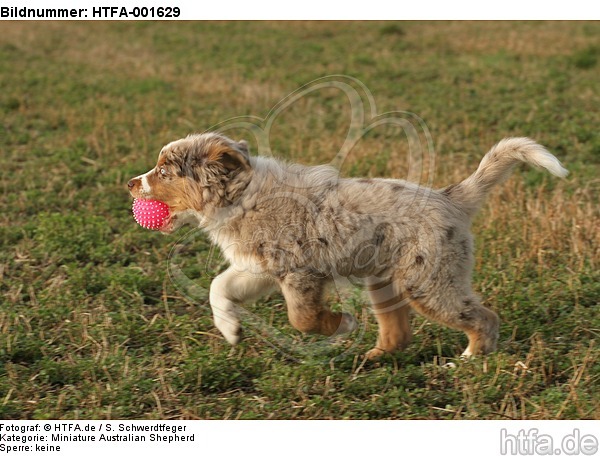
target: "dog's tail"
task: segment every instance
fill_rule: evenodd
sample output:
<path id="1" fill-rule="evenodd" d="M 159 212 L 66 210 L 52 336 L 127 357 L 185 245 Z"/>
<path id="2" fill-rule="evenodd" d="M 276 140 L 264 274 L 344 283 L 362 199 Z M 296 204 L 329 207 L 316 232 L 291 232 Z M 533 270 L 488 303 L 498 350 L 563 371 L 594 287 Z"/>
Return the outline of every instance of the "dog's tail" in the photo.
<path id="1" fill-rule="evenodd" d="M 441 191 L 457 204 L 471 217 L 475 214 L 492 188 L 496 185 L 504 181 L 509 177 L 514 166 L 519 162 L 524 162 L 539 167 L 544 168 L 556 176 L 564 177 L 569 173 L 561 164 L 557 158 L 536 142 L 528 138 L 506 138 L 494 146 L 483 158 L 477 170 L 470 176 L 458 184 L 451 185 Z"/>

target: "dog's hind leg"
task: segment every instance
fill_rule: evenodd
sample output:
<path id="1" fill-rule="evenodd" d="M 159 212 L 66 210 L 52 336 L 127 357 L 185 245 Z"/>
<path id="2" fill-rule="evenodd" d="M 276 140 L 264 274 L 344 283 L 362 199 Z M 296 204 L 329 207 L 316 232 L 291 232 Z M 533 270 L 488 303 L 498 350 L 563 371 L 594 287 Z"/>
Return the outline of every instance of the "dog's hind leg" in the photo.
<path id="1" fill-rule="evenodd" d="M 326 280 L 309 273 L 294 272 L 287 275 L 279 282 L 287 305 L 290 323 L 301 332 L 319 334 L 328 336 L 352 332 L 357 326 L 356 319 L 348 313 L 332 312 L 324 301 L 323 297 Z"/>
<path id="2" fill-rule="evenodd" d="M 368 359 L 374 359 L 385 353 L 390 353 L 399 349 L 403 349 L 412 341 L 412 332 L 410 324 L 410 308 L 408 300 L 404 298 L 392 281 L 369 279 L 367 282 L 367 289 L 374 313 L 379 325 L 379 332 L 377 342 L 375 347 L 367 352 L 365 356 Z"/>
<path id="3" fill-rule="evenodd" d="M 227 341 L 233 345 L 237 344 L 241 340 L 242 332 L 237 309 L 237 304 L 256 299 L 272 290 L 276 285 L 273 280 L 260 275 L 238 271 L 231 267 L 213 279 L 211 284 L 209 297 L 215 325 L 223 335 Z"/>
<path id="4" fill-rule="evenodd" d="M 499 319 L 496 313 L 480 304 L 479 298 L 472 293 L 460 294 L 448 290 L 441 296 L 417 299 L 410 302 L 414 309 L 425 316 L 452 328 L 464 331 L 469 339 L 469 344 L 461 357 L 469 357 L 473 355 L 490 353 L 496 349 L 499 327 Z"/>

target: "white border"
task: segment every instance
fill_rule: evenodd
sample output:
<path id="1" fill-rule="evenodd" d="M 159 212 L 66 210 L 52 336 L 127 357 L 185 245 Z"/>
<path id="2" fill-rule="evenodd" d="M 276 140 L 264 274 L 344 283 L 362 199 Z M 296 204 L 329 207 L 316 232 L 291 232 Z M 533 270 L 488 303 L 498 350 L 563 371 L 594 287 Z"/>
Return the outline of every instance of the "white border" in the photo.
<path id="1" fill-rule="evenodd" d="M 318 455 L 370 455 L 374 454 L 468 456 L 512 454 L 527 455 L 549 454 L 554 455 L 598 455 L 598 421 L 412 421 L 153 421 L 41 421 L 0 421 L 1 434 L 37 435 L 46 438 L 44 445 L 60 445 L 60 456 L 113 456 L 138 454 L 153 455 L 175 454 L 180 455 L 243 455 L 247 456 Z M 182 426 L 185 430 L 176 435 L 194 436 L 193 442 L 150 442 L 150 431 L 117 431 L 119 425 L 132 426 L 157 425 Z M 57 433 L 68 435 L 95 435 L 96 442 L 73 442 L 53 443 L 50 436 Z M 98 441 L 101 434 L 107 436 L 144 435 L 146 442 Z M 19 432 L 7 432 L 6 425 L 37 426 L 37 431 Z M 33 448 L 28 451 L 12 452 L 12 454 L 38 454 Z M 552 440 L 552 451 L 548 453 L 548 447 L 537 445 Z M 176 434 L 164 431 L 159 435 L 168 436 Z M 2 441 L 2 444 L 18 445 L 19 443 Z M 91 424 L 96 429 L 86 431 Z"/>
<path id="2" fill-rule="evenodd" d="M 7 0 L 1 6 L 36 8 L 86 8 L 91 11 L 93 7 L 157 7 L 178 6 L 182 12 L 176 20 L 594 20 L 600 19 L 600 2 L 573 0 L 566 2 L 559 0 L 537 1 L 507 0 L 487 2 L 479 0 L 429 0 L 425 1 L 393 0 L 304 0 L 295 2 L 266 0 L 233 0 L 217 2 L 197 2 L 177 0 L 148 1 L 136 0 L 121 0 L 114 2 L 107 2 L 103 0 L 63 1 Z M 126 18 L 115 16 L 109 20 L 133 20 L 132 16 Z M 89 13 L 86 20 L 100 20 Z"/>

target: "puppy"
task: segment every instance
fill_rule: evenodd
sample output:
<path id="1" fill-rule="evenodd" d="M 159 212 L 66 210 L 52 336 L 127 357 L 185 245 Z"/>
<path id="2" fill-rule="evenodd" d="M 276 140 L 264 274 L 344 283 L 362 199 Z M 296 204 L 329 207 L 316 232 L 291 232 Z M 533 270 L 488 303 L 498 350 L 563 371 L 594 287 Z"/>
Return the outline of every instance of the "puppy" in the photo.
<path id="1" fill-rule="evenodd" d="M 189 136 L 166 145 L 161 151 L 155 168 L 128 182 L 132 197 L 161 200 L 170 207 L 171 216 L 161 231 L 170 233 L 186 222 L 204 229 L 230 262 L 230 267 L 212 281 L 209 297 L 215 324 L 229 343 L 237 344 L 242 336 L 237 305 L 255 299 L 277 287 L 285 298 L 290 323 L 300 331 L 329 336 L 353 331 L 358 323 L 349 313 L 331 311 L 324 300 L 324 291 L 328 283 L 339 279 L 365 283 L 379 327 L 377 343 L 365 356 L 373 358 L 405 347 L 411 341 L 410 308 L 435 321 L 465 332 L 469 342 L 463 356 L 488 353 L 496 349 L 499 323 L 496 313 L 483 306 L 472 289 L 473 239 L 470 233 L 471 220 L 492 188 L 506 179 L 517 162 L 530 163 L 563 178 L 567 173 L 558 160 L 542 146 L 527 138 L 503 139 L 486 154 L 475 172 L 460 183 L 436 190 L 401 180 L 340 178 L 336 169 L 326 166 L 311 167 L 285 163 L 271 158 L 250 156 L 246 142 L 237 142 L 215 132 Z"/>

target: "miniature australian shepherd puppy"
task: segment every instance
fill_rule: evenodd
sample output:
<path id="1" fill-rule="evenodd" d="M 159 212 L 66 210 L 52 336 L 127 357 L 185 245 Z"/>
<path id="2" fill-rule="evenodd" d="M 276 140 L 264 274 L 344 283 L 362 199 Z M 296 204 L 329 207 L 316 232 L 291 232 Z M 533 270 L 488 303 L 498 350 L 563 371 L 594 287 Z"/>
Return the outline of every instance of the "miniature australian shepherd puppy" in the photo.
<path id="1" fill-rule="evenodd" d="M 337 170 L 327 166 L 312 167 L 286 163 L 269 157 L 251 156 L 244 141 L 238 142 L 218 133 L 195 134 L 170 143 L 161 150 L 156 166 L 148 172 L 130 180 L 128 186 L 134 198 L 161 200 L 169 206 L 171 216 L 161 230 L 169 234 L 185 223 L 201 227 L 222 250 L 231 266 L 212 281 L 209 297 L 215 324 L 229 343 L 238 344 L 242 335 L 237 306 L 279 287 L 285 299 L 290 323 L 300 331 L 328 336 L 350 332 L 358 326 L 355 317 L 348 313 L 331 311 L 323 297 L 327 284 L 338 279 L 359 280 L 365 284 L 379 328 L 377 343 L 366 355 L 370 359 L 406 347 L 412 336 L 409 314 L 411 308 L 434 321 L 465 332 L 469 342 L 463 356 L 488 353 L 496 349 L 499 321 L 495 312 L 483 306 L 470 285 L 474 261 L 471 220 L 491 189 L 508 177 L 515 164 L 522 161 L 542 168 L 562 178 L 567 172 L 556 158 L 528 137 L 503 139 L 486 154 L 475 172 L 460 183 L 436 190 L 401 180 L 340 178 Z"/>

